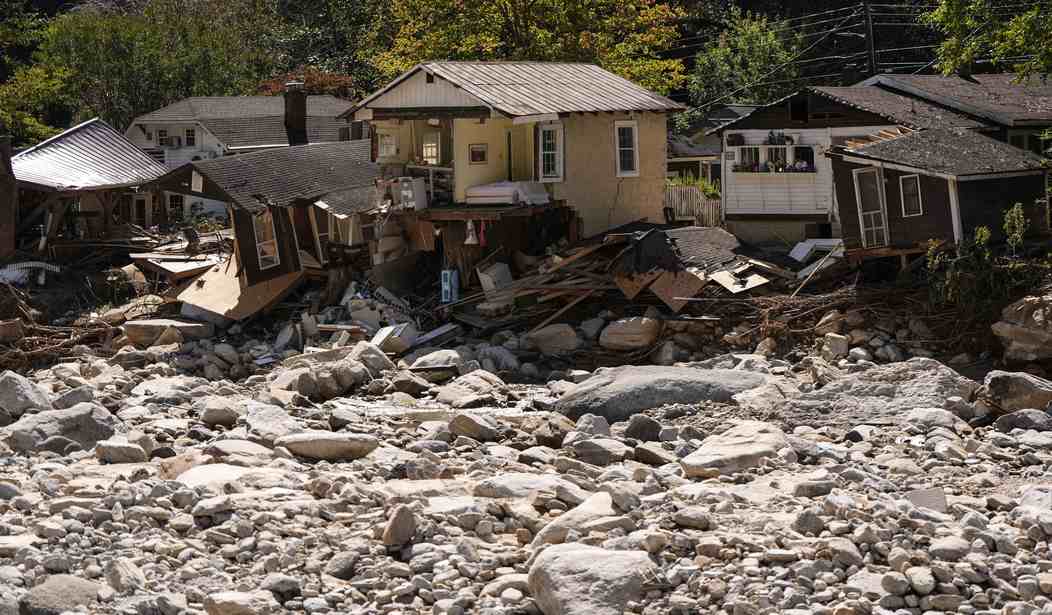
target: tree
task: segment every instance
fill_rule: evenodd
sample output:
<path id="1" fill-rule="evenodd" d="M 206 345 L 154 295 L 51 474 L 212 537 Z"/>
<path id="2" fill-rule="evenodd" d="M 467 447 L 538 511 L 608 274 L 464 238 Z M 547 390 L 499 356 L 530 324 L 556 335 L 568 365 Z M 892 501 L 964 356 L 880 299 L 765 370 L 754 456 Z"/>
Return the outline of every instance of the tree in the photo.
<path id="1" fill-rule="evenodd" d="M 1005 211 L 1003 222 L 1003 230 L 1006 236 L 1006 240 L 1010 248 L 1012 256 L 1016 256 L 1024 241 L 1025 235 L 1029 226 L 1029 221 L 1026 216 L 1025 209 L 1021 203 L 1017 203 L 1011 208 Z"/>
<path id="2" fill-rule="evenodd" d="M 802 84 L 799 71 L 793 60 L 800 47 L 800 41 L 784 30 L 773 29 L 767 17 L 743 12 L 736 8 L 729 11 L 727 26 L 714 43 L 697 54 L 694 70 L 687 81 L 692 103 L 700 114 L 717 104 L 734 102 L 760 104 L 769 102 L 799 89 Z"/>
<path id="3" fill-rule="evenodd" d="M 135 116 L 188 96 L 247 94 L 255 90 L 261 80 L 272 75 L 282 59 L 273 51 L 277 46 L 272 37 L 281 30 L 275 7 L 269 0 L 146 0 L 127 9 L 86 6 L 57 17 L 48 28 L 41 46 L 39 64 L 67 74 L 70 85 L 76 93 L 83 113 L 99 116 L 120 129 L 126 127 Z"/>
<path id="4" fill-rule="evenodd" d="M 390 47 L 379 55 L 377 65 L 387 77 L 395 76 L 418 62 L 437 59 L 462 60 L 515 60 L 592 62 L 655 91 L 665 93 L 677 86 L 684 78 L 681 60 L 661 58 L 658 53 L 671 47 L 678 37 L 676 22 L 679 12 L 659 0 L 392 0 L 390 10 L 395 32 Z"/>
<path id="5" fill-rule="evenodd" d="M 1025 10 L 1007 10 L 1002 3 L 991 0 L 941 0 L 938 6 L 925 18 L 945 35 L 945 41 L 938 47 L 939 67 L 944 73 L 969 72 L 977 61 L 989 59 L 996 63 L 1009 67 L 1021 77 L 1052 74 L 1052 1 L 1040 0 Z"/>

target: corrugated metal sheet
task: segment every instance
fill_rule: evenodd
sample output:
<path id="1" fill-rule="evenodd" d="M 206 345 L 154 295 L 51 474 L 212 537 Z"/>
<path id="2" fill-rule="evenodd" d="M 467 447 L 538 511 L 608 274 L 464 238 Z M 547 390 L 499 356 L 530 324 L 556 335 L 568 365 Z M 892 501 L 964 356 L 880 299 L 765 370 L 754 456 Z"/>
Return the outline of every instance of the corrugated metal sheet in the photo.
<path id="1" fill-rule="evenodd" d="M 592 64 L 535 62 L 428 62 L 417 66 L 362 102 L 358 107 L 368 107 L 370 103 L 419 70 L 429 72 L 461 88 L 497 110 L 509 116 L 525 116 L 552 113 L 633 111 L 675 111 L 685 109 L 681 105 Z"/>
<path id="2" fill-rule="evenodd" d="M 91 190 L 140 185 L 148 182 L 166 173 L 165 168 L 100 119 L 95 118 L 72 128 L 14 156 L 11 163 L 17 180 L 57 190 Z"/>

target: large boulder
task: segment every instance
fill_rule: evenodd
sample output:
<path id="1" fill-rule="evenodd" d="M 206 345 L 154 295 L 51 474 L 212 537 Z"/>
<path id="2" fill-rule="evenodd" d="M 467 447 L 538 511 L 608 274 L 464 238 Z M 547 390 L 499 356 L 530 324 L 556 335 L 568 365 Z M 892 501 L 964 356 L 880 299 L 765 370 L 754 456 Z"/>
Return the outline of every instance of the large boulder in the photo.
<path id="1" fill-rule="evenodd" d="M 280 438 L 306 429 L 298 421 L 281 408 L 275 405 L 252 401 L 245 404 L 246 415 L 244 419 L 250 439 L 271 446 Z"/>
<path id="2" fill-rule="evenodd" d="M 1025 362 L 1036 361 L 1052 358 L 1052 293 L 1040 296 L 1028 296 L 1004 308 L 999 322 L 992 324 L 992 331 L 1001 341 L 1005 348 L 1004 357 L 1006 361 Z"/>
<path id="3" fill-rule="evenodd" d="M 527 339 L 530 344 L 538 349 L 542 354 L 553 355 L 575 351 L 581 345 L 581 341 L 573 327 L 567 324 L 551 324 L 528 334 Z"/>
<path id="4" fill-rule="evenodd" d="M 976 393 L 976 397 L 991 407 L 996 414 L 1004 414 L 1023 409 L 1045 409 L 1052 400 L 1052 381 L 1021 372 L 1008 372 L 995 370 L 988 373 L 981 388 Z"/>
<path id="5" fill-rule="evenodd" d="M 556 403 L 556 410 L 575 420 L 588 413 L 602 416 L 612 423 L 626 420 L 636 413 L 671 403 L 696 403 L 704 401 L 731 403 L 735 395 L 763 385 L 768 379 L 764 375 L 738 370 L 716 369 L 699 369 L 688 367 L 658 366 L 624 366 L 601 369 L 569 391 Z"/>
<path id="6" fill-rule="evenodd" d="M 334 461 L 360 459 L 376 449 L 379 443 L 377 439 L 369 435 L 344 432 L 339 433 L 319 430 L 311 430 L 290 435 L 280 438 L 275 442 L 276 446 L 283 447 L 298 456 L 310 459 Z"/>
<path id="7" fill-rule="evenodd" d="M 710 436 L 704 440 L 699 448 L 680 461 L 681 466 L 686 476 L 708 478 L 717 476 L 734 474 L 757 466 L 767 459 L 776 457 L 779 451 L 790 446 L 785 433 L 773 424 L 756 421 L 742 421 L 724 433 Z"/>
<path id="8" fill-rule="evenodd" d="M 71 575 L 60 574 L 47 577 L 44 582 L 34 587 L 20 599 L 19 609 L 20 615 L 60 615 L 65 612 L 78 610 L 81 606 L 93 607 L 97 603 L 99 590 L 103 589 L 103 585 Z"/>
<path id="9" fill-rule="evenodd" d="M 361 341 L 354 346 L 349 356 L 350 359 L 358 361 L 365 365 L 374 377 L 379 377 L 382 372 L 386 371 L 395 370 L 396 366 L 378 346 L 369 342 Z"/>
<path id="10" fill-rule="evenodd" d="M 73 442 L 85 450 L 90 449 L 98 442 L 114 435 L 118 420 L 102 406 L 92 403 L 81 403 L 67 409 L 45 411 L 30 415 L 26 415 L 4 429 L 8 443 L 15 452 L 29 453 L 40 451 L 46 441 Z"/>
<path id="11" fill-rule="evenodd" d="M 438 389 L 436 400 L 440 403 L 450 405 L 457 408 L 469 407 L 476 405 L 476 401 L 504 395 L 507 386 L 500 377 L 484 370 L 476 370 L 457 378 Z"/>
<path id="12" fill-rule="evenodd" d="M 587 523 L 605 517 L 615 517 L 620 513 L 614 508 L 611 494 L 604 492 L 594 494 L 574 508 L 560 515 L 537 533 L 532 543 L 532 547 L 536 548 L 542 545 L 563 543 L 571 530 L 580 528 Z"/>
<path id="13" fill-rule="evenodd" d="M 6 425 L 17 419 L 26 413 L 33 413 L 52 409 L 51 403 L 45 391 L 25 377 L 12 371 L 4 371 L 0 376 L 0 425 Z"/>
<path id="14" fill-rule="evenodd" d="M 979 384 L 937 361 L 925 358 L 914 358 L 907 361 L 880 366 L 833 379 L 819 389 L 783 400 L 767 410 L 777 412 L 785 423 L 805 425 L 822 424 L 852 427 L 863 424 L 898 424 L 904 415 L 915 408 L 934 408 L 951 409 L 952 403 L 949 399 L 955 397 L 970 399 Z"/>
<path id="15" fill-rule="evenodd" d="M 656 572 L 656 567 L 645 551 L 616 551 L 575 543 L 550 546 L 535 559 L 528 576 L 529 590 L 544 615 L 620 615 L 626 612 L 627 603 L 643 598 L 643 580 Z"/>
<path id="16" fill-rule="evenodd" d="M 219 592 L 208 595 L 204 601 L 204 607 L 207 615 L 265 615 L 282 611 L 281 606 L 276 600 L 271 592 L 262 590 L 251 592 L 239 592 L 235 591 Z"/>
<path id="17" fill-rule="evenodd" d="M 609 350 L 630 351 L 650 348 L 657 342 L 662 330 L 662 321 L 644 316 L 619 319 L 610 323 L 602 330 L 599 339 L 600 346 Z"/>

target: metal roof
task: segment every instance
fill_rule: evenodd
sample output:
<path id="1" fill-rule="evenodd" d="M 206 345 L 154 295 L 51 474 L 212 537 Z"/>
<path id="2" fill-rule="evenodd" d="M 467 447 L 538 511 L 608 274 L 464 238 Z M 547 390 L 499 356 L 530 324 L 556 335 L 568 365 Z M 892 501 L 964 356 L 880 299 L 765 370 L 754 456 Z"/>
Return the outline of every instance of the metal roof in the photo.
<path id="1" fill-rule="evenodd" d="M 67 191 L 96 190 L 140 185 L 149 182 L 165 173 L 166 169 L 102 120 L 95 118 L 72 128 L 16 155 L 12 159 L 14 174 L 19 181 L 54 190 Z"/>
<path id="2" fill-rule="evenodd" d="M 669 112 L 685 110 L 684 106 L 592 64 L 543 62 L 477 62 L 438 61 L 419 64 L 361 102 L 356 108 L 368 107 L 369 103 L 384 93 L 396 87 L 413 74 L 422 70 L 449 82 L 477 98 L 486 105 L 506 115 L 514 117 L 556 113 L 635 111 Z"/>

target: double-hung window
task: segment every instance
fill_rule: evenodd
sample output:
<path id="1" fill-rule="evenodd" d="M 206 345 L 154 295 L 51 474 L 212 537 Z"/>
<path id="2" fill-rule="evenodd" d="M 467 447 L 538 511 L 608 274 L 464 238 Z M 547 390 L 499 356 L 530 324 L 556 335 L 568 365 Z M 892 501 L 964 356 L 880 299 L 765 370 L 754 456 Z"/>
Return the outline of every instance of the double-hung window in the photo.
<path id="1" fill-rule="evenodd" d="M 438 131 L 430 131 L 424 134 L 422 142 L 422 157 L 425 162 L 430 165 L 438 165 L 440 162 L 441 136 Z"/>
<path id="2" fill-rule="evenodd" d="M 269 209 L 262 213 L 253 217 L 253 223 L 259 267 L 260 271 L 280 265 L 280 257 L 278 251 L 273 215 Z"/>
<path id="3" fill-rule="evenodd" d="M 923 216 L 923 207 L 922 203 L 920 179 L 919 175 L 904 175 L 899 178 L 903 217 Z"/>
<path id="4" fill-rule="evenodd" d="M 539 149 L 538 174 L 541 182 L 559 182 L 563 180 L 563 137 L 563 128 L 561 124 L 544 124 L 539 126 Z"/>
<path id="5" fill-rule="evenodd" d="M 389 159 L 396 158 L 398 154 L 398 141 L 397 134 L 392 131 L 377 131 L 377 154 L 379 159 Z"/>
<path id="6" fill-rule="evenodd" d="M 185 145 L 188 147 L 196 147 L 196 132 L 194 128 L 187 128 L 185 131 Z"/>
<path id="7" fill-rule="evenodd" d="M 638 134 L 638 123 L 634 121 L 615 121 L 615 137 L 617 152 L 617 177 L 634 177 L 639 175 Z"/>
<path id="8" fill-rule="evenodd" d="M 159 146 L 168 146 L 168 131 L 165 129 L 157 129 L 157 142 Z"/>

